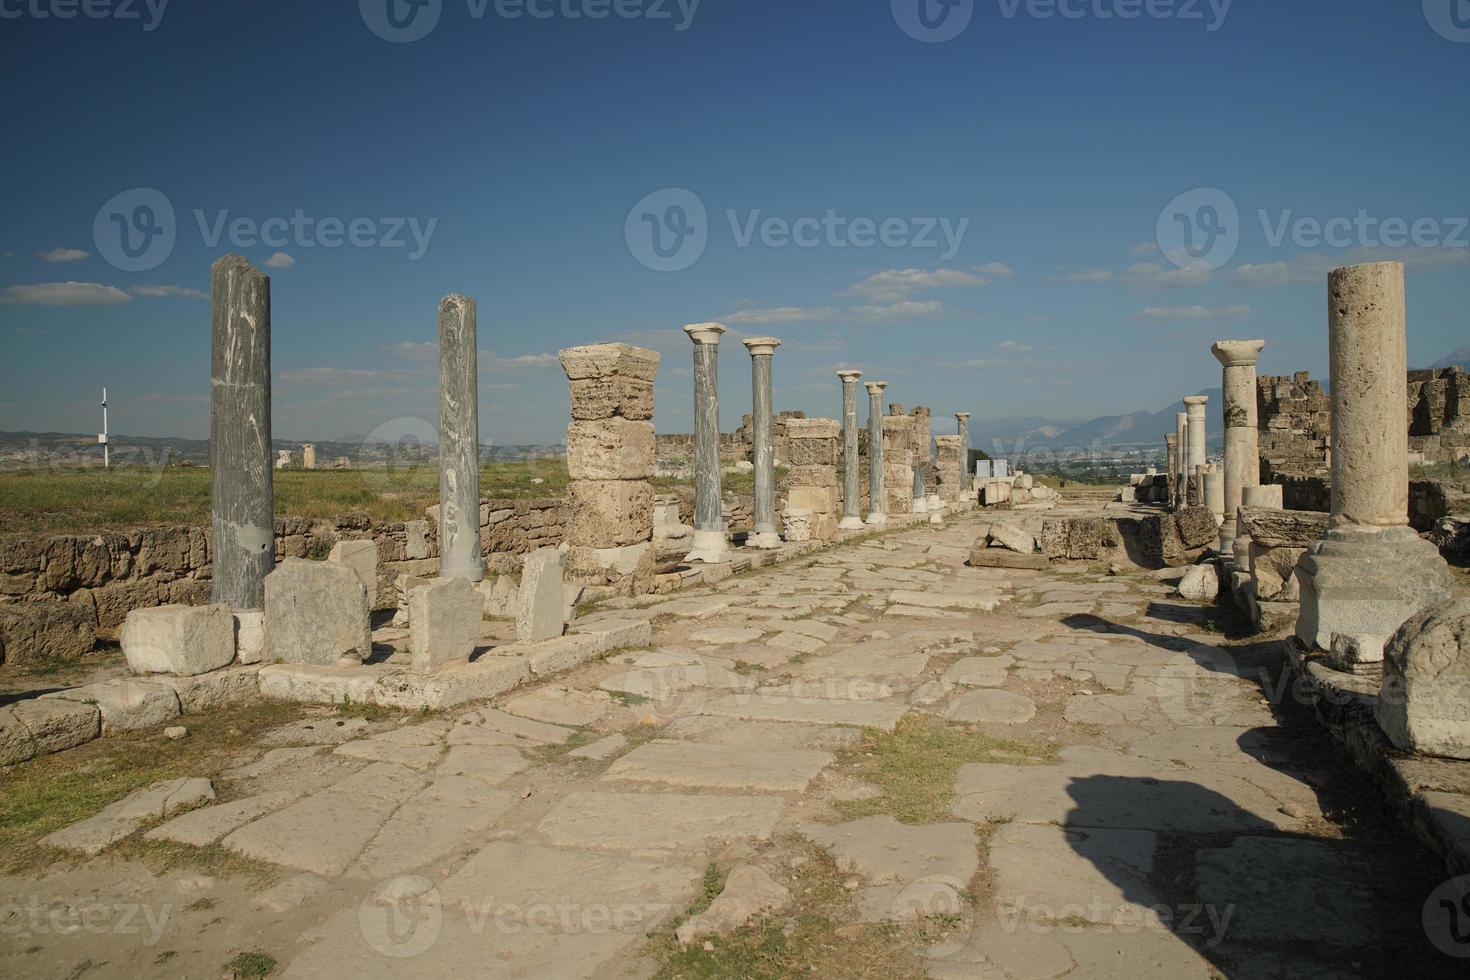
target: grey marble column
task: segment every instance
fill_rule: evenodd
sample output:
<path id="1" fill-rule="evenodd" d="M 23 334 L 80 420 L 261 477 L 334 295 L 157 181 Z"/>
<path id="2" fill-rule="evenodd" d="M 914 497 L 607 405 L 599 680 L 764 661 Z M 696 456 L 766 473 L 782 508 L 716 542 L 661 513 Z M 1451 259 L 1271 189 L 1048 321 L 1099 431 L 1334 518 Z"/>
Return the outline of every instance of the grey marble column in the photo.
<path id="1" fill-rule="evenodd" d="M 859 530 L 865 526 L 861 516 L 861 488 L 859 466 L 859 431 L 858 424 L 859 412 L 857 383 L 863 372 L 854 370 L 837 371 L 842 385 L 844 456 L 843 491 L 843 516 L 838 528 L 842 530 Z"/>
<path id="2" fill-rule="evenodd" d="M 752 358 L 753 409 L 752 413 L 754 472 L 754 515 L 752 532 L 746 543 L 748 547 L 767 549 L 779 548 L 781 541 L 776 525 L 775 496 L 772 365 L 774 352 L 781 342 L 772 336 L 742 340 Z"/>
<path id="3" fill-rule="evenodd" d="M 484 578 L 480 536 L 480 509 L 478 435 L 477 305 L 474 299 L 451 293 L 441 301 L 438 312 L 439 364 L 440 577 L 464 579 L 475 584 Z"/>
<path id="4" fill-rule="evenodd" d="M 1224 421 L 1224 519 L 1221 526 L 1220 551 L 1222 555 L 1232 555 L 1238 523 L 1238 511 L 1242 503 L 1244 488 L 1259 485 L 1259 470 L 1256 365 L 1265 340 L 1219 341 L 1211 347 L 1213 353 L 1223 366 L 1222 409 Z"/>
<path id="5" fill-rule="evenodd" d="M 886 505 L 884 493 L 883 426 L 882 398 L 887 386 L 887 382 L 866 382 L 865 387 L 869 394 L 869 431 L 868 446 L 870 511 L 866 523 L 871 526 L 881 527 L 887 524 Z"/>
<path id="6" fill-rule="evenodd" d="M 923 463 L 915 463 L 913 467 L 913 498 L 912 513 L 919 514 L 928 513 L 927 496 L 923 467 Z"/>
<path id="7" fill-rule="evenodd" d="M 718 363 L 718 344 L 727 327 L 717 323 L 685 325 L 684 330 L 694 344 L 695 488 L 694 543 L 687 560 L 715 564 L 727 561 L 726 525 L 723 519 L 719 446 Z"/>
<path id="8" fill-rule="evenodd" d="M 271 462 L 271 281 L 238 254 L 220 258 L 211 269 L 211 451 L 213 558 L 212 600 L 244 611 L 264 608 L 264 578 L 274 567 L 273 472 Z"/>
<path id="9" fill-rule="evenodd" d="M 958 424 L 958 431 L 961 441 L 961 493 L 967 496 L 973 484 L 973 474 L 969 459 L 971 447 L 969 431 L 969 422 L 972 412 L 955 413 Z"/>
<path id="10" fill-rule="evenodd" d="M 1173 489 L 1174 506 L 1177 511 L 1186 506 L 1189 481 L 1192 470 L 1189 465 L 1188 434 L 1188 417 L 1186 412 L 1176 413 L 1176 437 L 1175 441 L 1176 463 L 1178 475 L 1177 483 Z"/>

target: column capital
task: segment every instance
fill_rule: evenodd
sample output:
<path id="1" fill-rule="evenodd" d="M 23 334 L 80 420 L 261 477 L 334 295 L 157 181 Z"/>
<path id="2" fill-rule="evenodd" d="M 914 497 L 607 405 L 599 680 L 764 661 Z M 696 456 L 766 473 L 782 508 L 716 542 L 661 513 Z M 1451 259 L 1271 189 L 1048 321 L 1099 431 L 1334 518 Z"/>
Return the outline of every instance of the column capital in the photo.
<path id="1" fill-rule="evenodd" d="M 888 386 L 887 382 L 875 382 L 866 382 L 864 385 L 870 394 L 878 395 L 884 392 Z"/>
<path id="2" fill-rule="evenodd" d="M 963 412 L 959 413 L 954 413 L 956 418 L 962 421 L 967 421 L 972 417 L 972 413 L 968 412 Z"/>
<path id="3" fill-rule="evenodd" d="M 781 345 L 781 341 L 773 337 L 757 337 L 742 340 L 742 344 L 746 347 L 752 357 L 759 356 L 770 356 L 774 354 L 775 349 Z"/>
<path id="4" fill-rule="evenodd" d="M 1216 342 L 1211 348 L 1212 353 L 1224 367 L 1254 367 L 1265 344 L 1265 340 L 1231 340 Z"/>
<path id="5" fill-rule="evenodd" d="M 718 345 L 721 335 L 727 332 L 727 328 L 718 322 L 704 323 L 687 325 L 682 329 L 696 345 Z"/>
<path id="6" fill-rule="evenodd" d="M 840 370 L 835 372 L 844 384 L 855 384 L 858 379 L 862 377 L 863 372 L 858 370 Z"/>
<path id="7" fill-rule="evenodd" d="M 1208 400 L 1208 396 L 1202 395 L 1184 397 L 1184 403 L 1187 408 L 1187 413 L 1190 418 L 1203 417 L 1205 413 Z"/>

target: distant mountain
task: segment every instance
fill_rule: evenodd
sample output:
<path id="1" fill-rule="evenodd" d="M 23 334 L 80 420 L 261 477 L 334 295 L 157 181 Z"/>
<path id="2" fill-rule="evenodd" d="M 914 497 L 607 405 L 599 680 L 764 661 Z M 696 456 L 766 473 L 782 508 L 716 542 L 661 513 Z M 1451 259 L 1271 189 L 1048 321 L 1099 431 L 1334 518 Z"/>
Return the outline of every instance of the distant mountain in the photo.
<path id="1" fill-rule="evenodd" d="M 1175 432 L 1176 414 L 1186 410 L 1181 400 L 1157 411 L 1142 411 L 1120 416 L 1107 416 L 1086 420 L 1063 420 L 1040 417 L 1019 417 L 972 421 L 970 429 L 974 446 L 995 455 L 996 440 L 1004 453 L 1014 454 L 1026 449 L 1084 449 L 1097 444 L 1104 446 L 1161 446 L 1166 434 Z M 1207 433 L 1212 443 L 1223 437 L 1223 422 L 1218 406 L 1222 391 L 1215 387 L 1197 393 L 1209 396 L 1211 402 L 1207 414 Z"/>
<path id="2" fill-rule="evenodd" d="M 1438 370 L 1453 367 L 1459 367 L 1470 372 L 1470 345 L 1456 350 L 1437 362 L 1429 366 L 1429 370 Z"/>

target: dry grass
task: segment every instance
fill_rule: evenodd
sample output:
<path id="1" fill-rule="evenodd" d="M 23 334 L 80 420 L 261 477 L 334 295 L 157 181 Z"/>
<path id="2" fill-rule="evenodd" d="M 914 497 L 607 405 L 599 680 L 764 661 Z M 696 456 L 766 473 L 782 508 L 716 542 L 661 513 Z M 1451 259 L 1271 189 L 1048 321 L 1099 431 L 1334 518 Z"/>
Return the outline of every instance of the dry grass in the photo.
<path id="1" fill-rule="evenodd" d="M 75 533 L 141 525 L 205 525 L 210 519 L 211 472 L 208 468 L 182 466 L 155 470 L 139 467 L 117 467 L 112 469 L 42 470 L 0 473 L 0 532 Z M 426 508 L 438 503 L 438 469 L 430 464 L 401 469 L 283 470 L 274 473 L 275 513 L 322 520 L 346 513 L 366 513 L 373 521 L 388 522 L 421 518 Z M 564 460 L 536 460 L 523 462 L 483 464 L 481 471 L 481 493 L 488 498 L 525 498 L 562 496 L 569 481 Z"/>

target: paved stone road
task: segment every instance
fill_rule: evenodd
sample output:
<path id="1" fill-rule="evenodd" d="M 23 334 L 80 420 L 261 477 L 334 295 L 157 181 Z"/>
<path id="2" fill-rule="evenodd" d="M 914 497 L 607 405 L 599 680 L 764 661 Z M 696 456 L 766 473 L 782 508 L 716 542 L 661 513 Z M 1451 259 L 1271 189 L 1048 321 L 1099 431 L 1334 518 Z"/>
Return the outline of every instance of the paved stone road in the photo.
<path id="1" fill-rule="evenodd" d="M 199 876 L 128 877 L 100 860 L 35 881 L 0 881 L 5 896 L 83 887 L 95 902 L 215 894 L 204 917 L 179 913 L 154 945 L 107 936 L 105 974 L 156 975 L 155 952 L 209 941 L 271 952 L 289 978 L 647 976 L 646 933 L 690 907 L 711 858 L 759 865 L 781 878 L 773 842 L 793 835 L 829 852 L 848 883 L 853 921 L 900 922 L 945 913 L 916 951 L 933 977 L 1320 977 L 1456 974 L 1423 938 L 1419 905 L 1439 878 L 1433 860 L 1384 820 L 1367 784 L 1295 708 L 1270 703 L 1269 645 L 1221 647 L 1206 622 L 1216 611 L 1167 598 L 1171 588 L 1144 572 L 1114 577 L 1078 567 L 1041 573 L 966 568 L 976 518 L 894 533 L 722 583 L 717 591 L 610 603 L 588 618 L 651 618 L 655 649 L 616 655 L 544 686 L 446 717 L 387 725 L 334 719 L 282 729 L 217 784 L 222 801 L 163 822 L 147 836 L 193 847 L 218 847 L 286 869 L 267 892 L 245 892 Z M 892 733 L 906 715 L 926 714 L 1024 744 L 960 766 L 948 819 L 912 826 L 885 814 L 844 821 L 834 804 L 875 795 L 845 756 L 869 730 Z M 66 975 L 87 935 L 0 955 L 5 975 Z M 894 940 L 919 943 L 918 929 Z"/>

